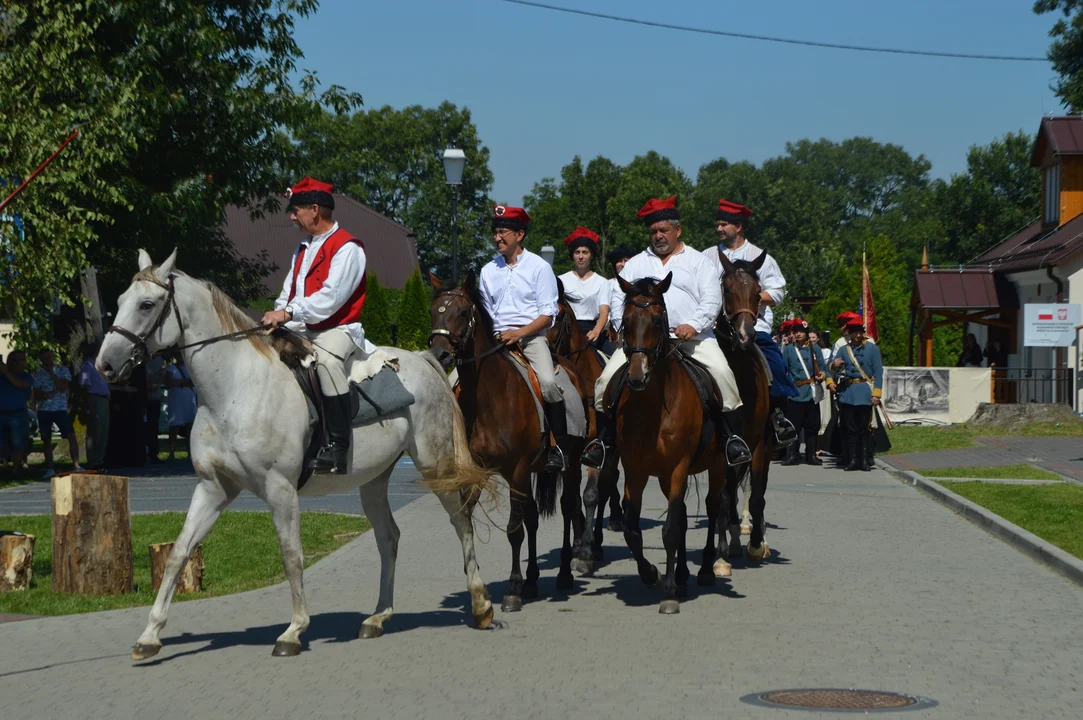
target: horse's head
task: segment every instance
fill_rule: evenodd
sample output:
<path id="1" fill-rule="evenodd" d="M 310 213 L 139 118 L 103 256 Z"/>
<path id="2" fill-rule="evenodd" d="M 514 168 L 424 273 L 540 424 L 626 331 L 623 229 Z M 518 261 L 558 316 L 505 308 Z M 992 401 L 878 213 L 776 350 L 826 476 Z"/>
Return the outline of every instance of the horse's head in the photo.
<path id="1" fill-rule="evenodd" d="M 139 270 L 128 289 L 120 296 L 114 324 L 107 330 L 97 357 L 96 365 L 105 380 L 111 382 L 124 381 L 136 366 L 144 362 L 156 351 L 179 344 L 182 331 L 175 295 L 174 276 L 176 249 L 162 265 L 154 266 L 148 253 L 140 249 L 138 263 Z"/>
<path id="2" fill-rule="evenodd" d="M 547 339 L 550 346 L 557 354 L 566 354 L 570 351 L 569 347 L 563 347 L 571 338 L 571 326 L 575 324 L 576 319 L 565 294 L 565 289 L 562 281 L 558 276 L 557 280 L 558 296 L 558 313 L 553 324 L 546 332 Z"/>
<path id="3" fill-rule="evenodd" d="M 750 262 L 742 260 L 731 261 L 720 251 L 719 257 L 724 270 L 722 281 L 723 299 L 723 314 L 734 330 L 733 337 L 737 346 L 746 350 L 751 348 L 755 341 L 755 326 L 759 313 L 761 298 L 761 289 L 758 274 L 767 256 L 766 252 L 761 253 L 755 260 Z"/>
<path id="4" fill-rule="evenodd" d="M 434 296 L 430 306 L 431 331 L 428 342 L 430 351 L 445 370 L 449 369 L 456 359 L 471 351 L 477 319 L 476 304 L 475 275 L 471 271 L 460 286 L 442 281 L 434 274 L 430 273 L 430 280 L 434 288 Z"/>
<path id="5" fill-rule="evenodd" d="M 628 375 L 630 388 L 637 391 L 646 388 L 651 370 L 664 349 L 669 335 L 669 321 L 663 297 L 672 280 L 672 272 L 661 281 L 646 277 L 631 284 L 618 274 L 618 282 L 626 297 L 623 318 L 623 349 L 629 365 Z"/>

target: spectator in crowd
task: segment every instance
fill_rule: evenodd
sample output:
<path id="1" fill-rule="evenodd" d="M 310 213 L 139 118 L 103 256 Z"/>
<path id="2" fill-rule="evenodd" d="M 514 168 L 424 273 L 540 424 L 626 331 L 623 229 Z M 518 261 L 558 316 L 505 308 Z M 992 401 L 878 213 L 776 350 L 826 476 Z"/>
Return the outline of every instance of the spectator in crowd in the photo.
<path id="1" fill-rule="evenodd" d="M 1008 354 L 1000 338 L 992 338 L 987 343 L 983 354 L 987 361 L 987 367 L 1003 369 L 1007 368 L 1008 364 Z"/>
<path id="2" fill-rule="evenodd" d="M 964 341 L 964 346 L 957 363 L 957 367 L 981 367 L 982 359 L 982 351 L 974 334 L 970 333 L 966 337 Z"/>
<path id="3" fill-rule="evenodd" d="M 168 388 L 167 405 L 167 411 L 169 426 L 169 460 L 175 460 L 175 447 L 178 434 L 190 439 L 191 428 L 195 418 L 197 407 L 197 400 L 192 380 L 182 357 L 178 355 L 175 363 L 167 368 L 167 384 Z"/>
<path id="4" fill-rule="evenodd" d="M 33 376 L 33 394 L 38 403 L 38 416 L 40 436 L 42 440 L 46 469 L 42 479 L 49 479 L 56 475 L 53 457 L 52 426 L 56 425 L 61 438 L 68 441 L 69 453 L 76 472 L 84 470 L 79 464 L 80 453 L 78 443 L 68 411 L 68 392 L 72 379 L 71 371 L 63 365 L 56 365 L 53 350 L 45 349 L 39 353 L 39 367 Z"/>
<path id="5" fill-rule="evenodd" d="M 147 403 L 146 410 L 147 438 L 146 443 L 148 456 L 151 463 L 156 464 L 161 462 L 159 455 L 159 422 L 166 379 L 166 364 L 164 358 L 156 354 L 147 363 Z"/>
<path id="6" fill-rule="evenodd" d="M 29 423 L 28 422 L 28 403 L 34 378 L 26 371 L 26 354 L 22 351 L 16 350 L 9 353 L 6 364 L 0 359 L 0 451 L 5 459 L 12 462 L 12 471 L 16 474 L 20 471 L 27 452 Z"/>
<path id="7" fill-rule="evenodd" d="M 85 349 L 85 358 L 79 370 L 79 384 L 84 394 L 82 405 L 85 409 L 84 421 L 86 426 L 86 451 L 87 465 L 89 469 L 99 470 L 103 467 L 109 433 L 109 423 L 110 417 L 109 406 L 110 388 L 95 367 L 96 358 L 100 347 L 99 343 L 91 343 Z"/>

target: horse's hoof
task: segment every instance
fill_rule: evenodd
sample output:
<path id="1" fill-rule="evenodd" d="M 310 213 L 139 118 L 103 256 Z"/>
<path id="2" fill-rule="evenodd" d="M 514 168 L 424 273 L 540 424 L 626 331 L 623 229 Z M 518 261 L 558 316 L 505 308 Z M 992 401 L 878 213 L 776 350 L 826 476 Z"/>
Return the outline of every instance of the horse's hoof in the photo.
<path id="1" fill-rule="evenodd" d="M 522 599 L 520 596 L 510 595 L 505 595 L 502 602 L 501 608 L 503 612 L 518 612 L 522 610 Z"/>
<path id="2" fill-rule="evenodd" d="M 539 591 L 537 585 L 529 584 L 531 585 L 523 585 L 521 592 L 522 599 L 531 600 L 539 598 Z"/>
<path id="3" fill-rule="evenodd" d="M 568 590 L 574 587 L 574 579 L 570 571 L 566 574 L 562 573 L 558 574 L 556 581 L 556 588 L 560 590 Z"/>
<path id="4" fill-rule="evenodd" d="M 582 575 L 588 575 L 594 572 L 595 567 L 593 559 L 575 558 L 571 561 L 571 568 L 572 572 Z"/>
<path id="5" fill-rule="evenodd" d="M 615 533 L 623 533 L 626 528 L 622 519 L 614 517 L 610 517 L 607 526 L 608 530 Z"/>
<path id="6" fill-rule="evenodd" d="M 649 566 L 650 569 L 645 573 L 641 573 L 641 580 L 649 587 L 654 587 L 658 585 L 660 581 L 660 574 L 656 566 Z"/>
<path id="7" fill-rule="evenodd" d="M 740 534 L 743 536 L 750 536 L 752 528 L 750 524 L 746 525 L 742 524 L 740 527 Z"/>
<path id="8" fill-rule="evenodd" d="M 381 625 L 367 624 L 363 623 L 360 628 L 358 634 L 358 639 L 372 639 L 381 637 L 384 633 L 384 629 Z"/>
<path id="9" fill-rule="evenodd" d="M 727 563 L 716 562 L 713 567 L 713 574 L 715 578 L 732 577 L 732 566 Z"/>
<path id="10" fill-rule="evenodd" d="M 674 599 L 665 599 L 660 603 L 659 610 L 659 614 L 670 615 L 679 614 L 680 610 L 680 604 L 678 600 Z"/>
<path id="11" fill-rule="evenodd" d="M 713 586 L 715 583 L 715 574 L 711 571 L 701 571 L 697 575 L 697 581 L 699 586 Z"/>
<path id="12" fill-rule="evenodd" d="M 487 610 L 480 615 L 475 615 L 474 618 L 475 628 L 479 630 L 487 629 L 492 623 L 494 616 L 494 610 L 491 604 L 490 604 Z"/>
<path id="13" fill-rule="evenodd" d="M 161 651 L 161 644 L 153 645 L 140 643 L 136 643 L 133 649 L 131 656 L 132 659 L 138 661 L 145 660 L 155 656 Z"/>
<path id="14" fill-rule="evenodd" d="M 300 643 L 296 643 L 283 641 L 277 641 L 272 652 L 272 656 L 277 657 L 291 657 L 299 655 L 301 651 L 301 647 Z"/>
<path id="15" fill-rule="evenodd" d="M 751 545 L 746 546 L 746 556 L 748 560 L 755 562 L 761 561 L 767 557 L 769 557 L 769 551 L 765 542 L 761 547 L 754 547 Z"/>

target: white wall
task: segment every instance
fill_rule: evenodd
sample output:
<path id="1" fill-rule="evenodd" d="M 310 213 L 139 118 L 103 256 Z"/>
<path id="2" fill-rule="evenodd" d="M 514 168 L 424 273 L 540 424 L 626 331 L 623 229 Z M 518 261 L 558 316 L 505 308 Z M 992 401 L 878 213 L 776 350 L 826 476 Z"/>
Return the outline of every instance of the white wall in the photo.
<path id="1" fill-rule="evenodd" d="M 6 322 L 0 322 L 0 353 L 6 361 L 8 353 L 12 350 L 11 342 L 12 338 L 10 337 L 14 331 L 14 327 L 12 323 Z"/>

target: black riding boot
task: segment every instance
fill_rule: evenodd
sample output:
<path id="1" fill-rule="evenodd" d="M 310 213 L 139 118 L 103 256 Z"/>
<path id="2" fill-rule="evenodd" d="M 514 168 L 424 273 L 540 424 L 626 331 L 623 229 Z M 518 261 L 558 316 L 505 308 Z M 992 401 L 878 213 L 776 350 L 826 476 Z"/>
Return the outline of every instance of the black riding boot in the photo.
<path id="1" fill-rule="evenodd" d="M 549 429 L 554 437 L 556 444 L 550 447 L 548 458 L 545 468 L 545 472 L 562 472 L 567 468 L 566 453 L 568 445 L 568 436 L 565 401 L 561 400 L 554 402 L 544 402 L 544 411 Z"/>
<path id="2" fill-rule="evenodd" d="M 873 448 L 872 435 L 868 432 L 861 433 L 861 470 L 866 471 L 870 471 L 874 468 Z"/>
<path id="3" fill-rule="evenodd" d="M 822 466 L 823 462 L 816 454 L 816 442 L 814 441 L 810 443 L 806 439 L 805 458 L 806 464 L 816 466 Z"/>
<path id="4" fill-rule="evenodd" d="M 597 438 L 591 441 L 584 450 L 581 456 L 581 463 L 587 467 L 596 468 L 602 468 L 606 460 L 615 449 L 616 433 L 615 421 L 607 414 L 602 412 L 596 412 Z"/>
<path id="5" fill-rule="evenodd" d="M 777 446 L 780 447 L 786 447 L 798 441 L 798 434 L 796 429 L 790 420 L 786 418 L 781 408 L 774 408 L 771 413 L 771 421 L 775 433 Z"/>
<path id="6" fill-rule="evenodd" d="M 799 449 L 799 442 L 794 442 L 785 448 L 786 457 L 780 465 L 787 466 L 795 466 L 800 464 Z"/>
<path id="7" fill-rule="evenodd" d="M 751 461 L 751 452 L 747 444 L 739 435 L 743 424 L 742 410 L 734 410 L 721 413 L 723 434 L 725 438 L 725 449 L 727 460 L 727 464 L 731 467 L 747 464 Z"/>
<path id="8" fill-rule="evenodd" d="M 330 397 L 324 396 L 323 401 L 328 443 L 310 463 L 310 468 L 317 472 L 329 472 L 333 474 L 347 474 L 347 458 L 352 435 L 351 417 L 350 415 L 351 405 L 349 393 Z"/>
<path id="9" fill-rule="evenodd" d="M 861 445 L 860 436 L 848 435 L 846 439 L 847 444 L 849 461 L 844 470 L 847 471 L 856 471 L 861 469 Z"/>

